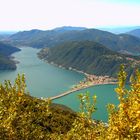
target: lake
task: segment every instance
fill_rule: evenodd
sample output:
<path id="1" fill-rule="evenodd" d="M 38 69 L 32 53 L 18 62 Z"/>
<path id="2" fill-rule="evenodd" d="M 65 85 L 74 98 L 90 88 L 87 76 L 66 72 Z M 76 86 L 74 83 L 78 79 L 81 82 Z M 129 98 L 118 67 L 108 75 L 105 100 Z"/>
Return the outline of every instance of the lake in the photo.
<path id="1" fill-rule="evenodd" d="M 46 63 L 38 58 L 36 54 L 39 52 L 39 49 L 35 49 L 30 47 L 25 47 L 20 49 L 22 50 L 19 52 L 14 53 L 13 55 L 15 58 L 15 60 L 17 60 L 21 63 L 17 64 L 17 70 L 13 71 L 1 71 L 0 74 L 0 82 L 2 82 L 6 79 L 7 80 L 15 81 L 14 80 L 19 72 L 20 75 L 24 73 L 26 78 L 27 88 L 31 95 L 37 97 L 49 97 L 57 95 L 69 89 L 74 85 L 76 84 L 84 78 L 84 75 L 80 74 L 76 72 L 63 69 L 61 69 L 52 65 Z"/>
<path id="2" fill-rule="evenodd" d="M 100 86 L 95 86 L 82 90 L 75 92 L 66 96 L 64 96 L 60 98 L 54 100 L 55 103 L 60 103 L 68 106 L 74 110 L 77 111 L 79 111 L 79 105 L 80 103 L 78 97 L 79 94 L 89 92 L 90 94 L 91 99 L 92 97 L 92 96 L 96 95 L 97 97 L 97 103 L 96 105 L 97 109 L 95 113 L 94 112 L 92 117 L 93 119 L 102 120 L 105 122 L 107 122 L 108 117 L 107 108 L 106 108 L 109 103 L 112 103 L 116 105 L 118 104 L 117 95 L 115 91 L 114 90 L 116 87 L 116 85 L 98 85 Z"/>
<path id="3" fill-rule="evenodd" d="M 76 84 L 84 78 L 84 75 L 80 74 L 76 72 L 63 69 L 46 63 L 38 58 L 36 54 L 39 52 L 39 49 L 36 49 L 28 47 L 21 48 L 21 51 L 19 52 L 14 53 L 13 55 L 17 61 L 21 62 L 17 64 L 17 70 L 13 71 L 0 71 L 0 82 L 3 82 L 6 78 L 6 80 L 10 80 L 13 82 L 16 77 L 18 73 L 20 74 L 24 73 L 26 77 L 27 89 L 30 93 L 32 96 L 39 97 L 49 97 L 57 95 L 64 92 L 68 90 L 74 85 Z M 106 122 L 108 117 L 107 115 L 106 106 L 109 103 L 113 103 L 118 104 L 118 102 L 116 94 L 114 91 L 115 85 L 99 85 L 101 86 L 96 86 L 76 92 L 73 93 L 55 100 L 53 102 L 62 104 L 66 105 L 70 107 L 74 110 L 79 112 L 79 102 L 78 97 L 77 97 L 79 93 L 84 93 L 84 92 L 88 91 L 92 94 L 90 96 L 97 94 L 97 110 L 95 114 L 94 113 L 93 118 L 100 120 L 102 120 Z"/>

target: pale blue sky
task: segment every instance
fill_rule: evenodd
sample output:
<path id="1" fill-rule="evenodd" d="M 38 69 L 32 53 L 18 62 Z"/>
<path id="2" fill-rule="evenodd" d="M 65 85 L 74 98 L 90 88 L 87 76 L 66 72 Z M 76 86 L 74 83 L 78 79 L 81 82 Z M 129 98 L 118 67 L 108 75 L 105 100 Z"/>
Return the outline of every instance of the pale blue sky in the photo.
<path id="1" fill-rule="evenodd" d="M 98 0 L 98 1 L 102 1 L 102 2 L 108 2 L 108 3 L 125 3 L 126 4 L 127 3 L 127 4 L 137 4 L 140 3 L 140 0 Z M 94 1 L 94 0 L 89 0 L 89 1 Z M 97 0 L 95 0 L 96 2 Z M 87 0 L 88 1 L 88 0 Z"/>
<path id="2" fill-rule="evenodd" d="M 62 26 L 82 26 L 92 28 L 103 26 L 131 26 L 140 25 L 140 0 L 0 0 L 0 30 L 20 30 L 41 29 L 45 30 L 49 29 Z"/>

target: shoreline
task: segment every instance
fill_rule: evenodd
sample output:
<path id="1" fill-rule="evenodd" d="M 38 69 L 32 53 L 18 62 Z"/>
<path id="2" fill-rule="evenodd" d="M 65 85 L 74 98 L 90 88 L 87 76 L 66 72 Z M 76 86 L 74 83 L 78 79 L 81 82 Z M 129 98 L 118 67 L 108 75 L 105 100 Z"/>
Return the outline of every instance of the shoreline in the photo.
<path id="1" fill-rule="evenodd" d="M 72 67 L 66 68 L 61 65 L 56 64 L 53 62 L 48 62 L 47 60 L 41 59 L 47 63 L 55 66 L 61 68 L 68 70 L 77 72 L 81 74 L 84 74 L 85 77 L 84 78 L 81 82 L 80 80 L 79 83 L 75 85 L 73 85 L 75 86 L 66 91 L 55 96 L 49 97 L 50 100 L 54 100 L 55 99 L 60 98 L 67 95 L 77 91 L 81 91 L 80 90 L 88 88 L 94 86 L 100 85 L 113 84 L 117 84 L 117 79 L 112 77 L 106 76 L 98 76 L 86 73 L 87 72 L 80 71 L 73 68 Z"/>
<path id="2" fill-rule="evenodd" d="M 72 89 L 58 95 L 50 97 L 50 98 L 48 99 L 53 100 L 60 98 L 64 96 L 68 96 L 66 95 L 71 94 L 74 92 L 82 90 L 93 86 L 104 85 L 113 84 L 117 84 L 114 82 L 110 83 L 98 84 L 91 85 L 81 88 L 76 89 Z"/>
<path id="3" fill-rule="evenodd" d="M 10 57 L 10 61 L 11 59 L 15 64 L 19 64 L 21 62 L 19 61 L 14 58 L 16 57 L 11 55 Z"/>

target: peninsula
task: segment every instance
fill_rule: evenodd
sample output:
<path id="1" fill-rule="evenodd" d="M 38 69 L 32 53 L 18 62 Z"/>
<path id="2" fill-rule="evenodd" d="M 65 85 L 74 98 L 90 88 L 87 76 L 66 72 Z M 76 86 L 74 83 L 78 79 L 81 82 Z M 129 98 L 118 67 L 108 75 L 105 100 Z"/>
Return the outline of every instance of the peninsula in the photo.
<path id="1" fill-rule="evenodd" d="M 83 81 L 81 81 L 76 85 L 69 90 L 56 96 L 51 97 L 50 99 L 52 100 L 65 96 L 69 94 L 80 90 L 85 89 L 89 87 L 91 87 L 97 85 L 112 84 L 117 84 L 117 79 L 112 77 L 106 76 L 100 76 L 92 75 L 85 73 L 84 73 L 86 77 Z"/>

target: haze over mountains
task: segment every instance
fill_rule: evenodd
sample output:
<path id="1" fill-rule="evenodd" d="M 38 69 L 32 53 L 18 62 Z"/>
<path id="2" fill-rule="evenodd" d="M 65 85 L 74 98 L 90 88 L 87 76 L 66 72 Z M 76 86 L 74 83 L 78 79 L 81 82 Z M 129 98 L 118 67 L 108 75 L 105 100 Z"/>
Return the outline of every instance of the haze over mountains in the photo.
<path id="1" fill-rule="evenodd" d="M 126 33 L 140 38 L 140 29 L 136 29 L 128 32 Z"/>
<path id="2" fill-rule="evenodd" d="M 119 27 L 115 26 L 117 27 L 113 26 L 111 27 L 99 27 L 98 29 L 110 32 L 116 34 L 126 33 L 132 31 L 133 30 L 140 29 L 140 26 L 123 26 Z"/>

